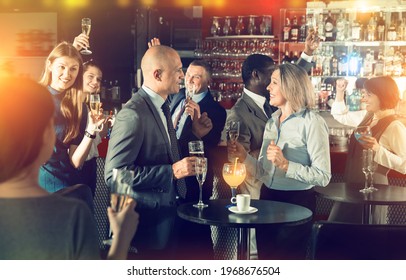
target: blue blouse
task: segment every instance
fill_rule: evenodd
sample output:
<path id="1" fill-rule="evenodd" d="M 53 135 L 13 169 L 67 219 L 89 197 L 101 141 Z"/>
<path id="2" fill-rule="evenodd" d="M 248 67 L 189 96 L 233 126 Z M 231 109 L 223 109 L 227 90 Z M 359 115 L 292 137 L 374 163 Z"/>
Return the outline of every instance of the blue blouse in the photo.
<path id="1" fill-rule="evenodd" d="M 258 160 L 248 154 L 245 161 L 248 172 L 264 183 L 269 188 L 277 190 L 294 191 L 310 189 L 315 185 L 326 186 L 329 182 L 331 178 L 331 170 L 328 129 L 327 124 L 321 116 L 307 109 L 292 114 L 279 125 L 280 109 L 273 113 L 271 118 L 267 122 L 264 133 L 263 141 Z M 289 162 L 289 164 L 287 172 L 275 167 L 272 162 L 267 159 L 266 152 L 271 139 L 277 139 L 276 143 L 282 150 L 284 156 Z"/>
<path id="2" fill-rule="evenodd" d="M 70 145 L 79 145 L 83 138 L 87 123 L 87 109 L 85 103 L 82 103 L 82 116 L 80 124 L 79 133 L 77 137 L 66 144 L 62 143 L 66 133 L 65 134 L 66 125 L 66 121 L 61 112 L 61 102 L 64 96 L 64 92 L 60 92 L 48 86 L 48 89 L 52 95 L 55 106 L 54 122 L 56 137 L 56 141 L 51 158 L 45 164 L 41 166 L 39 180 L 41 187 L 50 192 L 54 192 L 66 187 L 80 183 L 79 171 L 71 164 L 68 152 Z"/>

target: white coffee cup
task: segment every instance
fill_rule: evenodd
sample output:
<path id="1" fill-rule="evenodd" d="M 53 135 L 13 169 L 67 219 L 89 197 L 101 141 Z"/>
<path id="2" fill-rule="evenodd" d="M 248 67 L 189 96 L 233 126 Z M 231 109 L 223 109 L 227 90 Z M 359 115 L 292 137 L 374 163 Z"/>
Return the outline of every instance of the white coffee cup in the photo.
<path id="1" fill-rule="evenodd" d="M 246 212 L 249 210 L 250 206 L 250 202 L 251 198 L 249 194 L 237 194 L 236 198 L 236 202 L 238 211 L 242 212 Z"/>

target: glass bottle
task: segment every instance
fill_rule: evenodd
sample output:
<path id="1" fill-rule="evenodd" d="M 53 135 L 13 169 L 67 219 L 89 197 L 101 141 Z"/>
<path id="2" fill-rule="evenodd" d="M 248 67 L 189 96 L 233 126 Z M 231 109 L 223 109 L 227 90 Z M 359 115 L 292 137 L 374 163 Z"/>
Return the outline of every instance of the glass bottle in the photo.
<path id="1" fill-rule="evenodd" d="M 243 20 L 243 16 L 238 16 L 237 21 L 236 28 L 235 26 L 235 31 L 236 35 L 242 35 L 244 31 L 245 27 L 244 26 Z"/>
<path id="2" fill-rule="evenodd" d="M 356 17 L 353 21 L 351 28 L 351 37 L 353 41 L 360 41 L 361 39 L 361 32 L 362 32 L 360 23 L 359 22 Z"/>
<path id="3" fill-rule="evenodd" d="M 299 27 L 298 23 L 297 16 L 293 16 L 291 24 L 290 35 L 290 41 L 295 42 L 299 41 L 298 40 L 299 32 Z"/>
<path id="4" fill-rule="evenodd" d="M 377 62 L 376 60 L 374 75 L 377 76 L 383 76 L 384 74 L 384 69 L 385 63 L 382 50 L 379 51 Z"/>
<path id="5" fill-rule="evenodd" d="M 324 14 L 320 13 L 318 18 L 317 25 L 318 36 L 323 40 L 325 39 L 325 35 L 324 31 L 325 33 L 324 22 L 323 15 Z"/>
<path id="6" fill-rule="evenodd" d="M 347 36 L 347 33 L 346 29 L 347 25 L 345 17 L 344 18 L 343 13 L 341 10 L 338 18 L 336 22 L 336 30 L 337 28 L 336 39 L 338 41 L 345 41 Z"/>
<path id="7" fill-rule="evenodd" d="M 326 45 L 325 49 L 323 61 L 322 71 L 323 71 L 322 75 L 325 76 L 330 76 L 331 74 L 331 61 L 332 57 L 331 52 L 331 47 L 327 46 Z"/>
<path id="8" fill-rule="evenodd" d="M 372 53 L 370 49 L 367 49 L 365 57 L 363 64 L 363 75 L 367 77 L 372 75 L 373 74 L 373 70 L 374 54 L 372 50 Z"/>
<path id="9" fill-rule="evenodd" d="M 281 62 L 281 64 L 291 63 L 290 62 L 291 60 L 290 55 L 288 50 L 286 50 L 285 54 Z"/>
<path id="10" fill-rule="evenodd" d="M 329 11 L 327 16 L 325 22 L 324 28 L 325 32 L 324 36 L 326 41 L 335 41 L 335 21 L 334 21 L 332 16 L 331 11 Z"/>
<path id="11" fill-rule="evenodd" d="M 377 24 L 373 13 L 372 12 L 367 26 L 367 35 L 365 39 L 367 41 L 375 41 L 376 25 Z"/>
<path id="12" fill-rule="evenodd" d="M 397 32 L 396 19 L 395 20 L 394 15 L 393 13 L 392 18 L 387 31 L 387 40 L 390 41 L 396 41 L 397 39 Z"/>
<path id="13" fill-rule="evenodd" d="M 377 40 L 380 41 L 384 41 L 385 39 L 385 29 L 386 25 L 385 22 L 385 18 L 382 11 L 381 10 L 380 15 L 377 24 Z"/>
<path id="14" fill-rule="evenodd" d="M 341 76 L 347 76 L 348 70 L 348 58 L 346 53 L 344 52 L 342 52 L 338 60 L 338 75 Z"/>
<path id="15" fill-rule="evenodd" d="M 296 62 L 297 62 L 299 58 L 298 53 L 298 51 L 294 51 L 293 55 L 290 61 L 292 64 L 296 64 Z"/>
<path id="16" fill-rule="evenodd" d="M 303 15 L 302 14 L 300 22 L 299 35 L 299 42 L 305 42 L 307 34 L 307 30 L 306 17 L 307 16 Z"/>
<path id="17" fill-rule="evenodd" d="M 334 76 L 338 76 L 338 59 L 337 55 L 333 52 L 333 55 L 331 59 L 331 67 L 330 65 L 331 75 Z"/>
<path id="18" fill-rule="evenodd" d="M 285 20 L 285 24 L 282 31 L 282 41 L 287 42 L 291 41 L 290 40 L 290 36 L 291 34 L 290 32 L 291 28 L 290 19 L 287 17 Z"/>
<path id="19" fill-rule="evenodd" d="M 357 49 L 357 48 L 354 47 L 349 57 L 348 70 L 348 75 L 351 76 L 358 76 L 360 72 L 361 66 L 361 57 Z"/>

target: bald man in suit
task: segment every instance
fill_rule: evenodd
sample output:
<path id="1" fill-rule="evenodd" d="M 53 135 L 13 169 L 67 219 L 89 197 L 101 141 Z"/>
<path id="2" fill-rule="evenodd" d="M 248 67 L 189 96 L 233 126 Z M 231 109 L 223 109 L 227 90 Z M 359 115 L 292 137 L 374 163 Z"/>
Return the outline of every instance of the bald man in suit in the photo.
<path id="1" fill-rule="evenodd" d="M 170 248 L 176 238 L 176 233 L 173 226 L 177 217 L 176 210 L 182 187 L 185 188 L 184 177 L 195 175 L 195 157 L 179 158 L 179 150 L 176 138 L 171 137 L 172 124 L 168 121 L 164 112 L 166 107 L 170 108 L 167 99 L 170 94 L 179 92 L 179 87 L 184 77 L 180 57 L 174 49 L 166 46 L 155 46 L 148 49 L 142 59 L 141 64 L 144 83 L 138 92 L 128 101 L 117 115 L 109 143 L 105 169 L 105 179 L 108 186 L 113 187 L 113 168 L 134 170 L 135 175 L 132 186 L 132 195 L 137 202 L 137 210 L 140 215 L 139 230 L 135 236 L 133 242 L 139 252 L 140 259 L 170 259 L 173 252 Z"/>

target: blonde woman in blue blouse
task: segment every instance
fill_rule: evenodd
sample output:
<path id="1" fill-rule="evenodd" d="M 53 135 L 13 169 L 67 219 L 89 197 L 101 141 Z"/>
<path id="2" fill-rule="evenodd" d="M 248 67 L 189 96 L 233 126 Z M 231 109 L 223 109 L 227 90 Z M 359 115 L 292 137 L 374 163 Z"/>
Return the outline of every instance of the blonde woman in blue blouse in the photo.
<path id="1" fill-rule="evenodd" d="M 261 199 L 268 199 L 301 205 L 315 212 L 315 195 L 313 189 L 315 185 L 326 186 L 331 178 L 328 127 L 323 118 L 311 110 L 315 101 L 315 96 L 312 85 L 306 72 L 297 65 L 289 64 L 282 64 L 274 71 L 271 78 L 271 82 L 267 88 L 270 93 L 270 104 L 279 108 L 268 121 L 265 128 L 262 146 L 258 160 L 247 153 L 241 144 L 228 142 L 228 152 L 234 157 L 239 157 L 246 165 L 248 172 L 264 183 L 261 189 Z M 305 258 L 307 240 L 310 233 L 311 223 L 302 226 L 290 227 L 283 227 L 277 230 L 273 229 L 261 229 L 257 230 L 258 255 L 260 259 L 300 259 Z"/>

